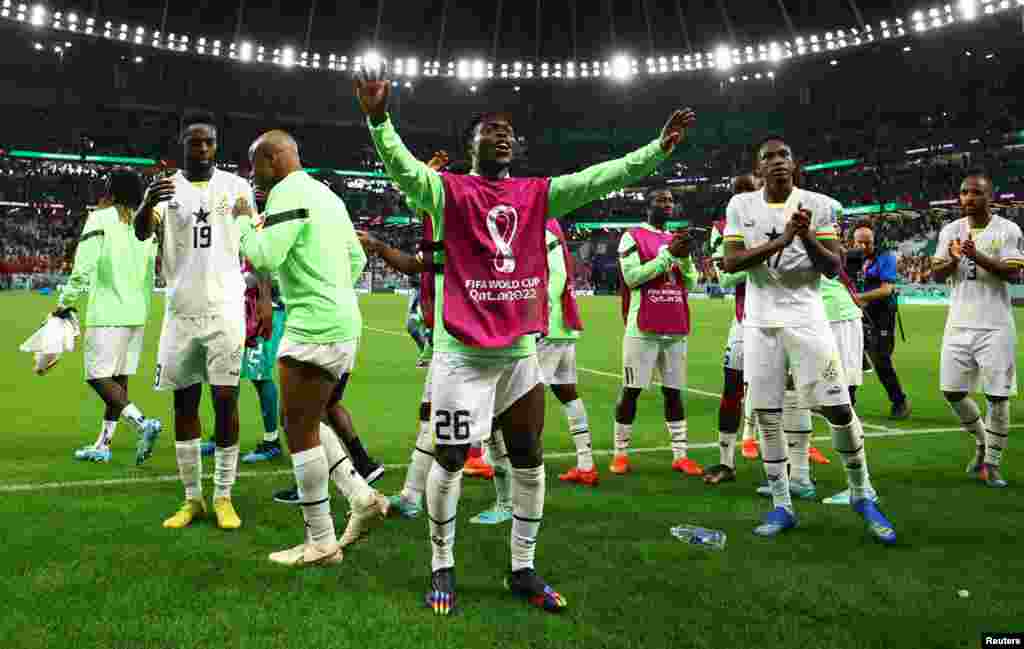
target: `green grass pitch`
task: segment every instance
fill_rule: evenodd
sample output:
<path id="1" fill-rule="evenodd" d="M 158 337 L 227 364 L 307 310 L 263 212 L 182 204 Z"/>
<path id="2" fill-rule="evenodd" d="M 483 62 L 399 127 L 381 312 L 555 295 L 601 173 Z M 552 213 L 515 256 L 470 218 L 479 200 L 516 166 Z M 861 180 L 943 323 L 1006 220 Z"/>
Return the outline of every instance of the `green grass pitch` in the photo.
<path id="1" fill-rule="evenodd" d="M 423 606 L 430 556 L 425 520 L 391 520 L 349 551 L 340 567 L 291 572 L 268 563 L 267 554 L 302 540 L 300 512 L 270 501 L 273 490 L 291 485 L 288 459 L 243 469 L 233 494 L 244 528 L 227 534 L 206 520 L 182 531 L 164 530 L 160 522 L 178 507 L 183 496 L 175 475 L 170 395 L 151 390 L 162 304 L 155 304 L 139 374 L 130 383 L 130 396 L 148 415 L 163 418 L 166 428 L 153 459 L 141 469 L 134 466 L 134 430 L 120 424 L 110 465 L 77 464 L 70 453 L 97 436 L 102 406 L 82 380 L 81 353 L 69 354 L 48 377 L 33 376 L 30 355 L 16 351 L 54 302 L 37 294 L 0 293 L 0 317 L 6 342 L 0 351 L 3 443 L 0 455 L 0 582 L 3 592 L 0 645 L 15 648 L 377 648 L 472 647 L 947 648 L 978 647 L 981 632 L 1024 630 L 1024 565 L 1017 532 L 1024 528 L 1024 454 L 1013 430 L 1004 463 L 1010 489 L 995 491 L 968 479 L 963 470 L 973 447 L 937 393 L 938 360 L 945 308 L 904 307 L 908 343 L 898 346 L 895 362 L 915 407 L 912 421 L 895 423 L 884 419 L 889 407 L 874 375 L 867 375 L 859 410 L 872 435 L 867 447 L 872 477 L 901 536 L 897 548 L 872 543 L 849 508 L 797 501 L 801 528 L 779 539 L 759 539 L 750 532 L 769 504 L 753 492 L 762 475 L 761 465 L 738 458 L 738 482 L 714 489 L 672 471 L 659 393 L 644 393 L 634 434 L 634 472 L 623 479 L 607 471 L 620 363 L 621 322 L 615 298 L 583 298 L 586 331 L 579 346 L 580 390 L 588 410 L 603 481 L 597 489 L 561 485 L 555 476 L 574 462 L 562 410 L 549 394 L 545 438 L 548 480 L 546 512 L 538 547 L 538 570 L 570 601 L 567 613 L 553 617 L 511 598 L 500 586 L 508 561 L 508 529 L 469 525 L 468 518 L 492 502 L 491 483 L 465 479 L 456 548 L 461 611 L 451 619 L 434 619 Z M 399 490 L 415 433 L 424 371 L 414 369 L 415 347 L 404 331 L 404 297 L 367 295 L 361 299 L 367 327 L 345 401 L 372 456 L 391 465 L 378 486 L 385 494 Z M 723 348 L 731 317 L 731 302 L 695 301 L 689 356 L 688 422 L 694 458 L 706 465 L 717 463 L 716 426 Z M 690 547 L 670 537 L 669 527 L 686 521 L 726 531 L 728 547 L 721 553 Z M 816 421 L 817 444 L 834 462 L 815 471 L 820 494 L 829 495 L 846 485 L 822 422 Z M 254 445 L 263 433 L 253 386 L 241 386 L 242 452 Z M 211 407 L 204 394 L 204 431 L 212 431 Z M 333 508 L 341 518 L 344 500 L 337 497 Z"/>

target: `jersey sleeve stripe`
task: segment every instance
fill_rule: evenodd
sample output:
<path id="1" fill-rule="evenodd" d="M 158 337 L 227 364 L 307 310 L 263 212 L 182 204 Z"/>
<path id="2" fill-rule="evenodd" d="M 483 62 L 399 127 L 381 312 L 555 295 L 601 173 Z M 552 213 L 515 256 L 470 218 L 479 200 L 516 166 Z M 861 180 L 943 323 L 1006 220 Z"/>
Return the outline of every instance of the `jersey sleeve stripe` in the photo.
<path id="1" fill-rule="evenodd" d="M 834 232 L 828 231 L 820 232 L 816 233 L 816 238 L 819 240 L 838 240 L 838 235 Z"/>
<path id="2" fill-rule="evenodd" d="M 619 254 L 619 255 L 622 260 L 637 252 L 638 250 L 638 246 L 634 245 Z"/>
<path id="3" fill-rule="evenodd" d="M 722 238 L 727 242 L 743 242 L 745 238 L 741 235 L 726 235 Z"/>
<path id="4" fill-rule="evenodd" d="M 560 241 L 555 240 L 548 244 L 548 250 L 549 252 L 553 251 L 560 246 Z"/>
<path id="5" fill-rule="evenodd" d="M 79 240 L 79 243 L 83 242 L 87 240 L 95 237 L 104 235 L 104 230 L 95 230 L 83 235 Z"/>
<path id="6" fill-rule="evenodd" d="M 297 209 L 281 212 L 267 216 L 264 224 L 264 228 L 268 228 L 286 222 L 294 220 L 309 219 L 309 214 L 308 209 L 304 208 Z"/>
<path id="7" fill-rule="evenodd" d="M 1002 260 L 1007 264 L 1018 267 L 1024 267 L 1024 259 L 1020 258 L 1009 258 Z"/>

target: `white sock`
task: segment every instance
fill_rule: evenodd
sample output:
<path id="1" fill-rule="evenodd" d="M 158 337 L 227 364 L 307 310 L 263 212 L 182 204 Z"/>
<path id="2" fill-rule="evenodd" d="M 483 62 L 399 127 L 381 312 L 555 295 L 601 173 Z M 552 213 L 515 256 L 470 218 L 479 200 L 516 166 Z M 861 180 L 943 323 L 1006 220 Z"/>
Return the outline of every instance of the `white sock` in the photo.
<path id="1" fill-rule="evenodd" d="M 105 447 L 109 447 L 113 439 L 117 424 L 117 420 L 112 421 L 104 420 L 100 434 L 95 444 L 96 448 Z"/>
<path id="2" fill-rule="evenodd" d="M 328 474 L 351 505 L 356 502 L 365 503 L 371 498 L 371 489 L 355 468 L 344 446 L 332 428 L 321 422 L 319 430 L 320 440 L 328 467 Z"/>
<path id="3" fill-rule="evenodd" d="M 184 487 L 186 500 L 198 500 L 202 498 L 201 465 L 200 438 L 191 440 L 176 442 L 175 446 L 177 463 L 179 471 L 179 475 Z"/>
<path id="4" fill-rule="evenodd" d="M 785 436 L 781 429 L 781 413 L 775 410 L 771 411 L 757 410 L 755 415 L 761 436 L 761 453 L 767 478 L 772 491 L 773 508 L 782 507 L 792 513 L 793 509 L 786 466 L 787 461 Z"/>
<path id="5" fill-rule="evenodd" d="M 1008 400 L 995 402 L 989 401 L 986 425 L 986 432 L 985 463 L 998 467 L 1001 463 L 1002 455 L 1007 446 L 1010 414 L 1010 405 Z"/>
<path id="6" fill-rule="evenodd" d="M 429 470 L 426 488 L 426 498 L 432 554 L 432 571 L 455 567 L 454 552 L 457 508 L 460 496 L 463 471 L 449 472 L 435 460 Z"/>
<path id="7" fill-rule="evenodd" d="M 841 455 L 846 469 L 848 482 L 851 494 L 851 502 L 866 498 L 876 499 L 876 495 L 870 481 L 868 472 L 864 442 L 863 428 L 858 417 L 855 414 L 850 423 L 844 426 L 837 426 L 830 424 L 835 450 Z"/>
<path id="8" fill-rule="evenodd" d="M 138 428 L 142 426 L 145 420 L 143 413 L 132 403 L 130 403 L 121 411 L 121 417 L 126 419 Z"/>
<path id="9" fill-rule="evenodd" d="M 735 469 L 735 450 L 737 434 L 734 432 L 719 431 L 720 463 L 730 468 Z"/>
<path id="10" fill-rule="evenodd" d="M 230 498 L 232 488 L 236 480 L 239 451 L 239 446 L 236 442 L 234 446 L 223 448 L 217 445 L 214 455 L 215 459 L 214 484 L 214 498 Z"/>
<path id="11" fill-rule="evenodd" d="M 673 460 L 679 460 L 687 457 L 688 441 L 688 433 L 686 419 L 678 421 L 665 421 L 670 435 Z"/>
<path id="12" fill-rule="evenodd" d="M 426 487 L 427 477 L 434 458 L 435 446 L 429 422 L 420 421 L 420 428 L 410 460 L 401 496 L 405 501 L 419 505 Z"/>
<path id="13" fill-rule="evenodd" d="M 328 480 L 328 465 L 323 446 L 317 446 L 291 455 L 300 503 L 307 533 L 307 540 L 319 544 L 329 544 L 335 542 L 335 531 L 333 518 L 331 514 Z"/>
<path id="14" fill-rule="evenodd" d="M 799 406 L 796 390 L 787 390 L 785 394 L 782 421 L 783 430 L 786 436 L 788 449 L 788 456 L 791 468 L 790 479 L 806 483 L 811 480 L 809 454 L 810 444 L 813 428 L 810 410 Z"/>
<path id="15" fill-rule="evenodd" d="M 614 428 L 614 446 L 616 455 L 627 455 L 631 443 L 632 429 L 632 424 L 621 424 L 616 421 Z"/>
<path id="16" fill-rule="evenodd" d="M 582 471 L 589 471 L 594 468 L 591 436 L 585 407 L 581 399 L 577 399 L 563 405 L 563 410 L 568 421 L 569 431 L 573 438 L 577 455 L 577 467 Z"/>
<path id="17" fill-rule="evenodd" d="M 513 510 L 513 517 L 511 535 L 511 566 L 513 571 L 534 567 L 536 541 L 543 515 L 545 495 L 545 476 L 544 465 L 537 467 L 524 469 L 512 468 Z"/>
<path id="18" fill-rule="evenodd" d="M 270 443 L 279 441 L 279 432 L 276 428 L 274 431 L 264 433 L 263 438 L 264 441 Z"/>
<path id="19" fill-rule="evenodd" d="M 970 397 L 966 397 L 959 401 L 949 403 L 950 407 L 957 416 L 964 430 L 974 436 L 977 451 L 983 451 L 986 445 L 986 435 L 985 424 L 983 423 L 980 410 L 974 400 Z"/>
<path id="20" fill-rule="evenodd" d="M 493 429 L 488 439 L 484 440 L 483 445 L 485 453 L 485 458 L 494 468 L 495 474 L 493 479 L 496 495 L 496 504 L 500 507 L 512 507 L 512 470 L 504 440 L 503 434 L 500 429 Z"/>
<path id="21" fill-rule="evenodd" d="M 756 421 L 753 413 L 752 402 L 749 397 L 745 397 L 743 407 L 743 434 L 742 438 L 744 441 L 755 438 L 755 431 Z"/>

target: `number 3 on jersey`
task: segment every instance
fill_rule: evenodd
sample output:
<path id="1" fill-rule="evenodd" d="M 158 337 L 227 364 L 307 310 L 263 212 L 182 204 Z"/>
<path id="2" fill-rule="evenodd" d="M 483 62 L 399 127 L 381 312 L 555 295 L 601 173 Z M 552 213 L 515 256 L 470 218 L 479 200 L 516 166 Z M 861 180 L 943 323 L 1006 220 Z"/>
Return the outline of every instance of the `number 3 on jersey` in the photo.
<path id="1" fill-rule="evenodd" d="M 205 249 L 211 247 L 211 236 L 212 230 L 210 225 L 193 226 L 193 245 L 194 249 Z"/>

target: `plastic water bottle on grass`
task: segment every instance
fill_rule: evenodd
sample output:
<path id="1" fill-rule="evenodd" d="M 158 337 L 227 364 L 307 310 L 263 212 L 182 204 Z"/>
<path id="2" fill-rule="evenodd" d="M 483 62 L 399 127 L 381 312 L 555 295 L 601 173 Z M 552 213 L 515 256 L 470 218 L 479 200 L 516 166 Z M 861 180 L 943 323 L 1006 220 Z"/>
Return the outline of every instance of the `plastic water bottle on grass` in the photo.
<path id="1" fill-rule="evenodd" d="M 700 546 L 715 550 L 721 551 L 725 549 L 727 537 L 724 532 L 705 528 L 693 525 L 684 524 L 672 527 L 669 532 L 676 538 L 690 545 Z"/>

